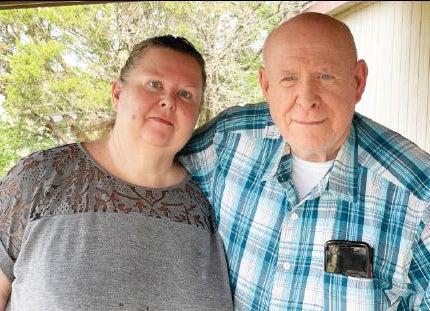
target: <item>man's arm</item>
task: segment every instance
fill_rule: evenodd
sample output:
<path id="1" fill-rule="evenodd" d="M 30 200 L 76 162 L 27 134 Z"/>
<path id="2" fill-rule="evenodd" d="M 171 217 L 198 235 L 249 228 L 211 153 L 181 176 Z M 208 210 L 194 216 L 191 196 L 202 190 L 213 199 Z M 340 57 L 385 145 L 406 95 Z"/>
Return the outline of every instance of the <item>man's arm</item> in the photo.
<path id="1" fill-rule="evenodd" d="M 219 132 L 223 132 L 225 129 L 225 124 L 227 121 L 225 115 L 228 115 L 229 108 L 227 109 L 196 130 L 190 140 L 178 154 L 178 159 L 194 177 L 198 176 L 204 178 L 200 176 L 205 176 L 205 180 L 207 180 L 207 174 L 212 169 L 216 162 L 216 155 L 213 148 L 214 136 Z"/>
<path id="2" fill-rule="evenodd" d="M 11 292 L 11 283 L 7 276 L 6 276 L 0 268 L 0 311 L 4 311 L 8 302 Z"/>
<path id="3" fill-rule="evenodd" d="M 426 224 L 421 224 L 422 226 L 421 237 L 414 249 L 413 256 L 409 272 L 409 276 L 416 291 L 415 296 L 415 303 L 414 310 L 430 310 L 430 223 L 427 222 Z M 430 206 L 427 207 L 430 209 Z"/>

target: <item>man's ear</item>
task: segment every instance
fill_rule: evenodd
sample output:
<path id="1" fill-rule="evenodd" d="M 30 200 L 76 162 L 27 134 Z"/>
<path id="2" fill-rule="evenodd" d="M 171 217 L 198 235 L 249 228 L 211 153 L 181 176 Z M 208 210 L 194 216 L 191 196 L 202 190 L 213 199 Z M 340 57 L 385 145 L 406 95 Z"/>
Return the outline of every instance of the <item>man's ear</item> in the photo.
<path id="1" fill-rule="evenodd" d="M 111 88 L 111 96 L 113 109 L 116 113 L 117 111 L 118 105 L 121 92 L 121 83 L 117 80 L 116 80 L 112 83 Z"/>
<path id="2" fill-rule="evenodd" d="M 357 103 L 361 100 L 362 94 L 363 94 L 365 90 L 368 73 L 368 68 L 366 63 L 364 60 L 360 60 L 356 63 L 355 67 L 355 71 L 354 76 L 355 74 L 356 90 L 356 103 Z"/>
<path id="3" fill-rule="evenodd" d="M 268 97 L 269 83 L 267 77 L 267 69 L 263 66 L 262 65 L 259 69 L 258 75 L 259 79 L 259 83 L 263 93 L 263 95 L 266 99 L 267 101 Z"/>

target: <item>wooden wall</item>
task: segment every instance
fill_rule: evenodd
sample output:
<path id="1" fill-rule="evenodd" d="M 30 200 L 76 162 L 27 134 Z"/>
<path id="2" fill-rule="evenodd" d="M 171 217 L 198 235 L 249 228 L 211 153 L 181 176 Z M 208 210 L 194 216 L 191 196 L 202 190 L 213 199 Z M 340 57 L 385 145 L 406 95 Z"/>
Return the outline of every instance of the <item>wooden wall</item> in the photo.
<path id="1" fill-rule="evenodd" d="M 353 7 L 335 16 L 346 23 L 350 28 L 355 38 L 358 51 L 358 56 L 366 61 L 369 67 L 369 75 L 366 90 L 361 101 L 357 106 L 357 111 L 387 126 L 413 141 L 422 148 L 430 153 L 430 2 L 422 1 L 377 1 L 375 2 L 365 2 L 360 5 Z"/>

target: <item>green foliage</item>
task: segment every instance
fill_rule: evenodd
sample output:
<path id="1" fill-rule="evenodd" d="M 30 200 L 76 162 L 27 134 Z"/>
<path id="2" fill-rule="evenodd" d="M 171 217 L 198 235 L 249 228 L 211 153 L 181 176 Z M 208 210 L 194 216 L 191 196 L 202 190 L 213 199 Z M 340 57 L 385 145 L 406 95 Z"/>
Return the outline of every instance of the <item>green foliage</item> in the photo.
<path id="1" fill-rule="evenodd" d="M 17 154 L 17 150 L 19 150 L 18 142 L 20 142 L 16 129 L 10 126 L 4 122 L 0 120 L 0 147 L 2 151 L 0 158 L 0 176 L 4 175 L 9 168 L 19 159 L 19 155 Z"/>
<path id="2" fill-rule="evenodd" d="M 3 151 L 0 155 L 0 172 L 23 154 L 58 144 L 94 139 L 103 129 L 104 124 L 113 117 L 110 100 L 110 85 L 124 63 L 133 45 L 148 37 L 166 34 L 180 35 L 192 42 L 203 55 L 206 61 L 208 77 L 208 86 L 205 96 L 205 104 L 200 120 L 201 124 L 227 107 L 236 104 L 261 101 L 262 97 L 258 85 L 257 73 L 261 58 L 261 47 L 265 37 L 272 27 L 287 17 L 296 14 L 305 1 L 253 1 L 249 2 L 223 1 L 212 2 L 208 1 L 146 1 L 132 2 L 6 10 L 0 11 L 0 94 L 6 96 L 2 105 L 6 111 L 6 120 L 0 123 L 0 143 Z"/>
<path id="3" fill-rule="evenodd" d="M 0 150 L 2 150 L 0 157 L 0 176 L 3 176 L 18 160 L 18 159 L 31 153 L 32 152 L 50 147 L 59 143 L 55 139 L 55 137 L 48 132 L 37 130 L 29 133 L 27 130 L 19 125 L 12 125 L 4 121 L 0 120 Z"/>

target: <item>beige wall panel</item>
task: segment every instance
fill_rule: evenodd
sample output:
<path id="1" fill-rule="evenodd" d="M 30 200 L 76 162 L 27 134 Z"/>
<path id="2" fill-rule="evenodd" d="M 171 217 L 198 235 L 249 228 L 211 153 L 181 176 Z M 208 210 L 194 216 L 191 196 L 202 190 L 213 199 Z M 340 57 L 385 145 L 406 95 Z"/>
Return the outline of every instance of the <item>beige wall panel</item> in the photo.
<path id="1" fill-rule="evenodd" d="M 420 36 L 419 27 L 421 19 L 421 2 L 412 2 L 412 6 L 410 32 L 411 39 L 410 44 L 409 73 L 409 95 L 407 129 L 406 135 L 414 141 L 418 143 L 418 133 L 417 129 L 418 119 L 418 86 L 419 64 L 419 40 Z"/>
<path id="2" fill-rule="evenodd" d="M 419 83 L 418 94 L 419 114 L 424 116 L 418 119 L 420 123 L 418 126 L 419 131 L 422 132 L 422 143 L 418 142 L 421 145 L 425 145 L 425 150 L 430 150 L 430 2 L 422 2 L 422 11 L 420 43 L 421 43 L 420 50 Z"/>
<path id="3" fill-rule="evenodd" d="M 359 58 L 365 59 L 369 67 L 368 83 L 363 98 L 357 107 L 357 111 L 389 127 L 415 142 L 430 153 L 430 95 L 429 91 L 430 81 L 430 3 L 423 1 L 390 1 L 384 2 L 379 1 L 354 7 L 336 16 L 349 25 L 356 40 Z"/>
<path id="4" fill-rule="evenodd" d="M 405 14 L 405 12 L 409 13 L 412 9 L 412 2 L 406 1 L 408 2 L 398 2 L 402 4 L 402 6 L 399 5 L 398 12 L 401 17 L 398 24 L 400 26 L 395 28 L 395 30 L 400 30 L 401 37 L 400 44 L 396 49 L 400 50 L 399 78 L 398 79 L 398 89 L 395 93 L 399 96 L 393 99 L 397 99 L 396 106 L 399 106 L 398 125 L 397 130 L 402 134 L 406 136 L 408 121 L 407 115 L 409 98 L 409 67 L 410 47 L 409 49 L 410 41 L 410 36 L 411 14 Z"/>

